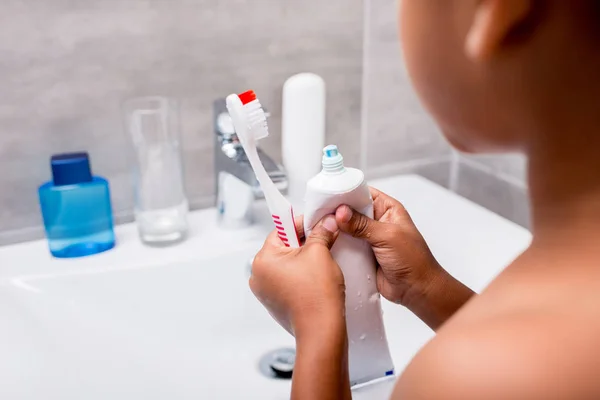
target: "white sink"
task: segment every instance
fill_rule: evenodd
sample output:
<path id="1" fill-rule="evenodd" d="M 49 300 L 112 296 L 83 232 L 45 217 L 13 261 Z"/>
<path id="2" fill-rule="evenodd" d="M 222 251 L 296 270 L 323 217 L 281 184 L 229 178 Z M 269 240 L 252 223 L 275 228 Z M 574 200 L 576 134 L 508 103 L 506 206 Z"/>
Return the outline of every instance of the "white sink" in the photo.
<path id="1" fill-rule="evenodd" d="M 203 261 L 90 274 L 77 274 L 27 281 L 42 293 L 36 294 L 15 290 L 2 293 L 9 295 L 9 302 L 0 305 L 0 316 L 10 315 L 8 322 L 2 320 L 0 377 L 10 379 L 1 386 L 2 398 L 40 398 L 41 393 L 54 393 L 61 399 L 122 399 L 248 398 L 247 393 L 263 393 L 258 398 L 285 398 L 287 383 L 266 380 L 257 371 L 258 359 L 271 349 L 293 346 L 293 339 L 277 325 L 253 297 L 247 286 L 246 262 L 254 253 L 246 250 Z"/>
<path id="2" fill-rule="evenodd" d="M 216 226 L 214 209 L 192 213 L 191 222 L 194 229 L 189 240 L 178 246 L 165 249 L 147 248 L 139 244 L 134 225 L 117 227 L 118 247 L 110 252 L 80 260 L 59 260 L 50 258 L 43 241 L 0 248 L 0 398 L 9 399 L 260 399 L 289 399 L 290 381 L 267 378 L 258 371 L 259 358 L 271 350 L 293 346 L 293 338 L 277 325 L 252 295 L 247 286 L 248 261 L 260 246 L 265 233 L 264 227 L 227 232 Z M 527 246 L 531 237 L 527 231 L 421 178 L 406 176 L 376 181 L 372 184 L 402 200 L 443 266 L 474 289 L 480 290 L 509 262 Z M 401 372 L 421 346 L 432 336 L 432 332 L 406 309 L 384 302 L 386 328 L 397 372 Z M 385 399 L 394 382 L 386 382 L 375 388 L 365 388 L 355 392 L 355 399 Z"/>

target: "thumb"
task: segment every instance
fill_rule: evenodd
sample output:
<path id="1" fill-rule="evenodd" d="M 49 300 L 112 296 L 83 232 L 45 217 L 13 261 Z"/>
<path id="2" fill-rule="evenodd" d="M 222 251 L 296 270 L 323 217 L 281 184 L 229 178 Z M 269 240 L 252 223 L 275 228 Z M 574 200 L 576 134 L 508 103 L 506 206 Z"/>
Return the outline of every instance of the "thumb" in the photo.
<path id="1" fill-rule="evenodd" d="M 333 245 L 339 234 L 339 229 L 334 216 L 332 215 L 327 215 L 319 222 L 315 225 L 310 234 L 306 239 L 305 246 L 317 244 L 322 245 L 330 249 Z"/>
<path id="2" fill-rule="evenodd" d="M 354 237 L 364 239 L 373 246 L 374 246 L 382 240 L 380 231 L 382 233 L 381 227 L 382 223 L 374 220 L 354 210 L 348 206 L 342 205 L 336 211 L 336 221 L 341 231 L 349 234 Z"/>

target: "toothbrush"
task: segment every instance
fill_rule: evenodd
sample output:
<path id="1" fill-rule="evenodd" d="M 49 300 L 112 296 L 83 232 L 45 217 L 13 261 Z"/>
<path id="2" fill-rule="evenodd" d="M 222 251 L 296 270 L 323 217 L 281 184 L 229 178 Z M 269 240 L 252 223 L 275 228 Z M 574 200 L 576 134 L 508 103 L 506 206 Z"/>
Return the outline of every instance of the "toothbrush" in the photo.
<path id="1" fill-rule="evenodd" d="M 301 246 L 295 227 L 293 209 L 291 204 L 279 191 L 268 175 L 258 155 L 256 142 L 269 135 L 266 116 L 262 107 L 254 92 L 250 90 L 239 95 L 235 94 L 229 95 L 226 100 L 228 110 L 233 122 L 235 130 L 264 194 L 269 209 L 279 237 L 286 247 L 296 248 Z"/>

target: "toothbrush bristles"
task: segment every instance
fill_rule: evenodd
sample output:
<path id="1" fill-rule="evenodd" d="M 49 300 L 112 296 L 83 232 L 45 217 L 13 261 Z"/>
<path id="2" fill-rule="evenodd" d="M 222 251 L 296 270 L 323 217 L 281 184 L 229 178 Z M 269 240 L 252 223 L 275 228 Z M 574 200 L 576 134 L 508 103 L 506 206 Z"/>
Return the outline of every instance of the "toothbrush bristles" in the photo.
<path id="1" fill-rule="evenodd" d="M 254 100 L 244 106 L 247 111 L 248 121 L 249 127 L 253 130 L 256 139 L 260 139 L 268 136 L 268 126 L 266 116 L 259 101 L 258 100 Z"/>

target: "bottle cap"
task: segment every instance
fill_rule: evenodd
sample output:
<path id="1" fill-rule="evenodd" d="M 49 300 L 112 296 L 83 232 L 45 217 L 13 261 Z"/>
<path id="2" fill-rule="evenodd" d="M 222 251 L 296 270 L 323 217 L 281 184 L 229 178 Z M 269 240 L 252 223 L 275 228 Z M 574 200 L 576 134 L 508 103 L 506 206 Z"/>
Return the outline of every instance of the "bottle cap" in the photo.
<path id="1" fill-rule="evenodd" d="M 343 157 L 339 151 L 336 145 L 327 145 L 323 150 L 323 155 L 322 162 L 323 170 L 327 172 L 340 172 L 344 170 Z"/>
<path id="2" fill-rule="evenodd" d="M 76 153 L 69 153 L 53 155 L 51 159 L 51 165 L 53 180 L 55 186 L 69 185 L 93 181 L 92 180 L 92 174 L 88 154 L 85 152 L 80 152 Z"/>

